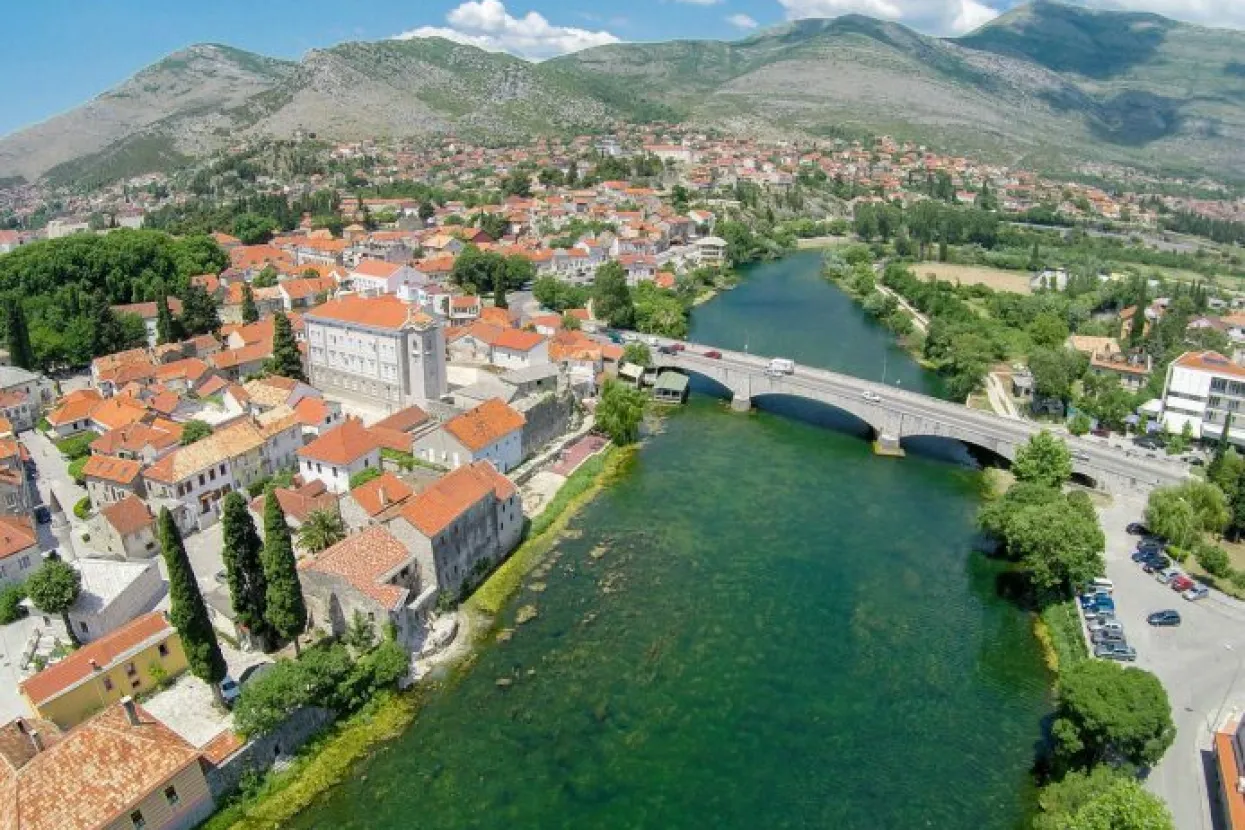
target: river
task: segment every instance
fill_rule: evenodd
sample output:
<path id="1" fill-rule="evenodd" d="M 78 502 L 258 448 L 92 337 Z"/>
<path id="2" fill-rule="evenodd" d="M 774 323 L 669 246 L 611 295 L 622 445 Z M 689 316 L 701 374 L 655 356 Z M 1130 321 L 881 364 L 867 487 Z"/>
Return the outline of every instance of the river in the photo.
<path id="1" fill-rule="evenodd" d="M 540 616 L 518 627 L 512 640 L 486 648 L 470 671 L 430 701 L 413 726 L 294 824 L 306 828 L 861 828 L 1016 828 L 1032 810 L 1031 764 L 1048 704 L 1048 677 L 1027 616 L 996 596 L 1000 565 L 970 550 L 982 477 L 970 467 L 914 452 L 902 460 L 877 458 L 857 434 L 824 428 L 834 415 L 790 402 L 760 402 L 767 411 L 733 415 L 719 400 L 698 394 L 647 442 L 626 473 L 578 516 L 545 573 L 533 578 L 502 617 L 512 627 L 518 606 L 533 604 Z M 935 383 L 842 293 L 819 277 L 816 251 L 751 268 L 743 285 L 695 310 L 692 340 L 777 355 L 879 379 L 933 392 Z"/>

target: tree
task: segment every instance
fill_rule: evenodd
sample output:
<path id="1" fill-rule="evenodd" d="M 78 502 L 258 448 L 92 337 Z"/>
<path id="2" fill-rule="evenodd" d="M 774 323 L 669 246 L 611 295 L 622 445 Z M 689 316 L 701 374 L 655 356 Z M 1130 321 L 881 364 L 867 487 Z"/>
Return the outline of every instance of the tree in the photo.
<path id="1" fill-rule="evenodd" d="M 579 318 L 571 314 L 563 314 L 561 320 L 561 325 L 564 330 L 569 331 L 578 331 L 582 329 L 582 323 Z"/>
<path id="2" fill-rule="evenodd" d="M 35 358 L 31 342 L 25 311 L 21 300 L 15 297 L 9 299 L 6 305 L 6 322 L 7 344 L 12 365 L 31 370 L 35 365 Z"/>
<path id="3" fill-rule="evenodd" d="M 254 278 L 250 284 L 255 288 L 270 288 L 276 286 L 279 281 L 279 274 L 275 267 L 271 265 L 266 265 Z"/>
<path id="4" fill-rule="evenodd" d="M 303 367 L 302 357 L 295 340 L 292 327 L 288 317 L 283 312 L 277 311 L 274 316 L 272 355 L 264 368 L 272 374 L 298 381 L 307 382 Z"/>
<path id="5" fill-rule="evenodd" d="M 270 488 L 266 494 L 264 506 L 264 544 L 262 560 L 266 586 L 266 619 L 271 628 L 281 637 L 293 640 L 296 653 L 300 651 L 298 637 L 306 628 L 307 612 L 298 575 L 291 535 L 283 509 Z"/>
<path id="6" fill-rule="evenodd" d="M 1018 481 L 1034 483 L 1050 487 L 1059 487 L 1071 478 L 1072 470 L 1071 456 L 1066 443 L 1045 429 L 1030 438 L 1017 452 L 1012 471 Z"/>
<path id="7" fill-rule="evenodd" d="M 234 220 L 232 228 L 233 234 L 246 246 L 267 243 L 278 228 L 278 224 L 273 218 L 253 213 L 247 213 L 237 216 Z"/>
<path id="8" fill-rule="evenodd" d="M 181 534 L 169 509 L 161 508 L 158 527 L 160 543 L 166 566 L 170 600 L 169 619 L 179 635 L 191 672 L 210 686 L 218 703 L 223 703 L 218 685 L 226 677 L 227 667 L 197 581 L 183 544 Z"/>
<path id="9" fill-rule="evenodd" d="M 78 598 L 81 588 L 81 576 L 78 571 L 59 559 L 48 559 L 31 576 L 26 583 L 27 594 L 36 607 L 49 614 L 60 614 L 70 641 L 76 646 L 81 645 L 69 618 L 68 614 Z"/>
<path id="10" fill-rule="evenodd" d="M 1158 488 L 1150 493 L 1145 514 L 1147 524 L 1152 531 L 1166 538 L 1171 544 L 1184 548 L 1190 548 L 1204 532 L 1219 533 L 1225 529 L 1232 517 L 1226 497 L 1216 484 L 1205 481 L 1192 479 L 1177 486 Z"/>
<path id="11" fill-rule="evenodd" d="M 527 198 L 531 196 L 530 175 L 526 170 L 517 169 L 510 172 L 501 182 L 501 189 L 506 196 L 517 196 L 523 198 Z"/>
<path id="12" fill-rule="evenodd" d="M 204 334 L 213 334 L 219 330 L 221 325 L 217 304 L 201 285 L 191 284 L 184 293 L 181 323 L 186 335 L 193 336 Z"/>
<path id="13" fill-rule="evenodd" d="M 1078 411 L 1068 424 L 1069 431 L 1075 436 L 1082 436 L 1088 433 L 1092 427 L 1092 422 L 1090 417 L 1083 411 Z"/>
<path id="14" fill-rule="evenodd" d="M 494 293 L 494 307 L 502 309 L 508 308 L 506 296 L 506 284 L 504 271 L 500 271 L 494 275 L 494 283 L 493 287 Z"/>
<path id="15" fill-rule="evenodd" d="M 643 419 L 647 404 L 647 399 L 644 392 L 612 379 L 604 384 L 595 413 L 596 426 L 607 434 L 614 443 L 621 446 L 635 442 L 639 434 L 639 425 Z"/>
<path id="16" fill-rule="evenodd" d="M 161 294 L 157 299 L 157 344 L 160 345 L 177 342 L 179 340 L 176 321 L 171 312 L 166 294 Z"/>
<path id="17" fill-rule="evenodd" d="M 1084 493 L 1074 493 L 1049 503 L 1031 506 L 1019 511 L 1009 520 L 1005 540 L 1008 554 L 1019 561 L 1035 587 L 1044 590 L 1055 590 L 1088 582 L 1102 573 L 1105 567 L 1105 539 L 1092 505 Z"/>
<path id="18" fill-rule="evenodd" d="M 378 467 L 367 467 L 350 476 L 348 485 L 351 490 L 355 489 L 381 476 L 383 471 Z"/>
<path id="19" fill-rule="evenodd" d="M 1063 319 L 1051 312 L 1042 312 L 1035 317 L 1028 327 L 1028 332 L 1036 345 L 1048 348 L 1055 348 L 1060 346 L 1067 340 L 1069 333 L 1067 322 Z"/>
<path id="20" fill-rule="evenodd" d="M 604 320 L 613 328 L 631 328 L 635 321 L 635 308 L 630 290 L 627 285 L 625 272 L 618 262 L 612 261 L 598 268 L 594 280 L 593 291 L 594 317 Z"/>
<path id="21" fill-rule="evenodd" d="M 347 537 L 347 529 L 339 514 L 332 510 L 314 510 L 306 517 L 299 529 L 298 543 L 301 548 L 311 553 L 319 553 L 331 547 Z"/>
<path id="22" fill-rule="evenodd" d="M 250 284 L 244 284 L 242 290 L 242 297 L 241 312 L 243 323 L 248 325 L 257 322 L 259 318 L 259 312 L 254 298 L 254 294 Z"/>
<path id="23" fill-rule="evenodd" d="M 1061 673 L 1053 732 L 1056 762 L 1065 769 L 1086 768 L 1105 763 L 1113 765 L 1128 764 L 1147 769 L 1157 763 L 1174 740 L 1175 731 L 1167 695 L 1161 684 L 1153 674 L 1137 668 L 1124 668 L 1112 661 L 1087 660 L 1073 665 Z"/>
<path id="24" fill-rule="evenodd" d="M 432 202 L 425 200 L 420 205 L 418 209 L 419 217 L 425 224 L 436 215 L 436 208 Z"/>
<path id="25" fill-rule="evenodd" d="M 213 427 L 208 423 L 204 421 L 196 419 L 188 420 L 184 425 L 180 440 L 181 446 L 188 446 L 201 440 L 213 434 Z"/>
<path id="26" fill-rule="evenodd" d="M 1069 349 L 1056 349 L 1038 348 L 1030 354 L 1027 362 L 1034 381 L 1034 394 L 1040 398 L 1057 398 L 1063 402 L 1071 398 L 1073 384 L 1083 374 L 1085 366 L 1083 356 Z"/>
<path id="27" fill-rule="evenodd" d="M 567 283 L 551 276 L 544 276 L 535 280 L 533 287 L 533 292 L 535 299 L 547 308 L 555 312 L 562 312 L 568 309 L 583 307 L 587 302 L 589 295 L 585 288 Z"/>
<path id="28" fill-rule="evenodd" d="M 231 491 L 223 501 L 222 530 L 222 553 L 231 599 L 231 604 L 239 624 L 267 646 L 270 641 L 266 615 L 266 585 L 261 558 L 262 543 L 244 498 L 238 491 Z"/>
<path id="29" fill-rule="evenodd" d="M 131 334 L 126 330 L 118 316 L 112 309 L 103 291 L 97 291 L 93 297 L 90 314 L 91 328 L 91 351 L 94 356 L 106 355 L 125 350 L 134 344 Z M 145 341 L 145 327 L 142 328 L 142 337 Z"/>
<path id="30" fill-rule="evenodd" d="M 624 348 L 622 361 L 626 363 L 630 363 L 644 367 L 649 367 L 653 365 L 651 351 L 647 344 L 639 342 L 630 342 Z"/>
<path id="31" fill-rule="evenodd" d="M 1134 777 L 1108 766 L 1096 766 L 1088 772 L 1071 771 L 1061 780 L 1047 785 L 1038 796 L 1040 814 L 1034 819 L 1033 830 L 1175 830 L 1174 823 L 1161 799 L 1147 792 Z"/>

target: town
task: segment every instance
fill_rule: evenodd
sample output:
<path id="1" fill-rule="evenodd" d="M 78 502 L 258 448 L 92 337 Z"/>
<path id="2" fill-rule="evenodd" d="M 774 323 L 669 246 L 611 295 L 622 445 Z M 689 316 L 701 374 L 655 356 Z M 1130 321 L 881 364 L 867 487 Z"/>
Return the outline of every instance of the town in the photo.
<path id="1" fill-rule="evenodd" d="M 1224 449 L 1245 445 L 1245 422 L 1232 422 L 1245 382 L 1245 297 L 1224 281 L 1242 267 L 1239 255 L 1198 223 L 1241 221 L 1232 201 L 1155 194 L 1146 178 L 1126 173 L 1136 190 L 1058 181 L 897 141 L 766 142 L 664 126 L 621 126 L 616 132 L 493 150 L 461 142 L 324 144 L 311 138 L 238 148 L 187 174 L 148 176 L 78 194 L 28 186 L 4 190 L 0 278 L 28 295 L 5 302 L 6 365 L 0 368 L 0 631 L 6 655 L 0 703 L 16 827 L 193 827 L 233 800 L 244 780 L 289 763 L 307 741 L 391 691 L 416 685 L 469 652 L 480 625 L 471 598 L 547 525 L 614 447 L 634 443 L 652 406 L 685 402 L 690 387 L 679 356 L 724 361 L 714 343 L 687 343 L 690 309 L 739 285 L 741 267 L 806 246 L 825 251 L 825 271 L 901 336 L 924 335 L 918 352 L 937 363 L 971 407 L 1110 448 L 1181 481 L 1211 462 L 1237 508 L 1239 469 L 1224 475 Z M 1148 529 L 1193 552 L 1186 576 L 1148 536 L 1143 559 L 1191 600 L 1242 588 L 1224 554 L 1194 530 Z M 1024 233 L 1019 267 L 953 264 L 977 232 L 923 236 L 917 218 L 931 204 L 973 223 L 988 215 L 989 234 Z M 1107 661 L 1135 659 L 1114 614 L 1110 580 L 1085 600 L 1086 640 Z M 1058 261 L 1070 228 L 1156 253 L 1133 267 Z M 952 357 L 972 339 L 966 319 L 1025 334 L 978 358 Z M 1054 581 L 1067 586 L 1103 578 L 1100 554 Z M 1161 255 L 1192 260 L 1197 249 L 1205 270 L 1176 272 Z M 794 362 L 771 354 L 773 376 L 796 374 Z M 1079 296 L 1093 298 L 1079 316 L 1066 310 Z M 1229 762 L 1240 748 L 1217 741 Z M 1203 195 L 1213 183 L 1182 182 Z"/>

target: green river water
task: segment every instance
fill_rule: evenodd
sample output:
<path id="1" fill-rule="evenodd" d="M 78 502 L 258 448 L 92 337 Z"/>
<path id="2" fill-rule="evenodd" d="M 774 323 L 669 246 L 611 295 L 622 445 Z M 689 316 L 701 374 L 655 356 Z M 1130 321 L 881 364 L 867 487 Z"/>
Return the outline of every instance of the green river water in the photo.
<path id="1" fill-rule="evenodd" d="M 738 416 L 712 397 L 698 394 L 646 443 L 625 475 L 578 516 L 535 589 L 525 588 L 503 616 L 510 627 L 519 605 L 534 604 L 540 616 L 517 628 L 512 641 L 487 647 L 471 670 L 432 699 L 406 734 L 380 751 L 294 824 L 306 828 L 925 828 L 1017 828 L 1031 811 L 1029 770 L 1049 705 L 1047 675 L 1027 617 L 995 594 L 1001 565 L 971 551 L 981 477 L 946 446 L 883 460 L 830 413 L 788 401 L 759 401 L 765 411 Z M 815 252 L 752 268 L 744 285 L 696 310 L 691 339 L 880 378 L 935 392 L 934 382 L 843 294 L 819 278 Z"/>

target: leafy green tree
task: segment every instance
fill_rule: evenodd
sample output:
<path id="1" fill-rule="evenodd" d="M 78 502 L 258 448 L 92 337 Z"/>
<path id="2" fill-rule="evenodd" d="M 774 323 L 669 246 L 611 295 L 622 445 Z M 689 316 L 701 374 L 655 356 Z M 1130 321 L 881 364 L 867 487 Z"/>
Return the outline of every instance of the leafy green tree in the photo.
<path id="1" fill-rule="evenodd" d="M 296 653 L 301 649 L 298 639 L 307 626 L 307 611 L 298 574 L 291 536 L 284 512 L 277 498 L 269 489 L 264 502 L 264 544 L 262 560 L 266 586 L 266 619 L 270 627 L 280 636 L 293 641 Z"/>
<path id="2" fill-rule="evenodd" d="M 298 542 L 301 548 L 311 553 L 319 553 L 331 547 L 347 537 L 347 529 L 339 514 L 332 510 L 315 510 L 308 515 L 299 528 Z"/>
<path id="3" fill-rule="evenodd" d="M 223 501 L 222 530 L 222 553 L 231 599 L 231 604 L 239 624 L 266 646 L 270 645 L 270 635 L 266 618 L 266 583 L 261 559 L 262 543 L 244 498 L 237 490 L 228 494 Z"/>
<path id="4" fill-rule="evenodd" d="M 245 245 L 253 245 L 266 243 L 271 239 L 273 234 L 278 228 L 277 222 L 270 217 L 252 213 L 248 213 L 235 217 L 232 228 L 232 235 L 236 237 Z"/>
<path id="5" fill-rule="evenodd" d="M 578 331 L 582 329 L 582 324 L 579 318 L 569 313 L 567 314 L 563 314 L 560 322 L 563 329 L 567 331 Z"/>
<path id="6" fill-rule="evenodd" d="M 193 284 L 185 290 L 183 301 L 183 313 L 181 319 L 182 326 L 188 336 L 217 333 L 221 325 L 217 304 L 201 285 Z"/>
<path id="7" fill-rule="evenodd" d="M 11 583 L 0 590 L 0 625 L 7 625 L 20 619 L 26 615 L 26 607 L 22 604 L 27 597 L 27 591 L 24 583 Z"/>
<path id="8" fill-rule="evenodd" d="M 626 274 L 621 265 L 614 260 L 599 267 L 595 276 L 592 295 L 594 315 L 597 319 L 606 320 L 611 327 L 629 329 L 635 324 L 636 311 L 630 290 L 627 285 Z"/>
<path id="9" fill-rule="evenodd" d="M 1071 478 L 1072 470 L 1071 456 L 1066 443 L 1045 429 L 1030 438 L 1024 445 L 1019 448 L 1012 466 L 1012 471 L 1018 481 L 1034 483 L 1050 487 L 1059 487 Z"/>
<path id="10" fill-rule="evenodd" d="M 1162 800 L 1147 792 L 1133 776 L 1103 764 L 1087 772 L 1071 771 L 1062 780 L 1046 785 L 1039 795 L 1040 814 L 1034 819 L 1033 830 L 1175 830 L 1175 825 Z"/>
<path id="11" fill-rule="evenodd" d="M 1032 583 L 1039 589 L 1054 590 L 1087 582 L 1104 572 L 1105 538 L 1092 507 L 1084 493 L 1077 493 L 1048 502 L 1027 506 L 1007 518 L 1003 539 L 1009 556 L 1018 560 L 1027 572 Z"/>
<path id="12" fill-rule="evenodd" d="M 616 444 L 621 446 L 633 443 L 639 438 L 639 426 L 643 419 L 647 404 L 647 399 L 644 392 L 612 379 L 606 381 L 601 393 L 595 413 L 596 425 Z"/>
<path id="13" fill-rule="evenodd" d="M 268 288 L 275 287 L 279 281 L 279 274 L 275 267 L 271 265 L 266 265 L 254 278 L 250 284 L 255 288 Z"/>
<path id="14" fill-rule="evenodd" d="M 136 345 L 111 307 L 103 291 L 97 291 L 93 298 L 90 312 L 91 328 L 91 351 L 94 356 L 106 355 L 121 351 Z M 146 337 L 144 328 L 142 337 L 144 342 Z"/>
<path id="15" fill-rule="evenodd" d="M 26 583 L 26 591 L 35 606 L 46 613 L 60 615 L 70 641 L 76 646 L 81 644 L 68 615 L 78 598 L 81 588 L 81 576 L 78 571 L 59 559 L 47 559 L 30 577 Z"/>
<path id="16" fill-rule="evenodd" d="M 272 374 L 298 381 L 307 382 L 307 378 L 303 369 L 302 357 L 294 337 L 292 326 L 288 317 L 282 312 L 278 311 L 274 315 L 273 342 L 272 355 L 264 368 Z"/>
<path id="17" fill-rule="evenodd" d="M 7 344 L 12 365 L 27 369 L 33 368 L 36 364 L 26 316 L 22 301 L 18 298 L 10 298 L 6 304 L 6 321 Z"/>
<path id="18" fill-rule="evenodd" d="M 1088 768 L 1105 763 L 1114 765 L 1129 764 L 1146 769 L 1158 763 L 1175 738 L 1175 729 L 1166 692 L 1153 674 L 1137 668 L 1124 668 L 1112 661 L 1087 660 L 1076 664 L 1061 673 L 1053 732 L 1057 762 L 1066 769 Z"/>
<path id="19" fill-rule="evenodd" d="M 533 293 L 536 300 L 543 306 L 559 313 L 572 308 L 581 308 L 585 306 L 589 297 L 587 289 L 569 284 L 551 276 L 544 276 L 535 280 L 533 287 Z"/>
<path id="20" fill-rule="evenodd" d="M 223 703 L 218 685 L 226 677 L 227 667 L 198 584 L 183 544 L 181 534 L 167 506 L 161 509 L 158 526 L 159 538 L 167 572 L 170 600 L 169 620 L 179 634 L 191 672 L 210 685 L 218 703 Z"/>
<path id="21" fill-rule="evenodd" d="M 1075 436 L 1082 436 L 1088 433 L 1092 426 L 1092 422 L 1089 416 L 1084 412 L 1078 411 L 1068 424 L 1069 431 Z"/>
<path id="22" fill-rule="evenodd" d="M 1154 489 L 1149 496 L 1145 515 L 1147 524 L 1152 531 L 1164 537 L 1174 545 L 1184 548 L 1190 548 L 1202 533 L 1220 533 L 1226 528 L 1232 517 L 1226 497 L 1221 489 L 1211 482 L 1192 479 L 1177 486 Z"/>
<path id="23" fill-rule="evenodd" d="M 653 364 L 651 352 L 647 344 L 639 342 L 631 342 L 624 347 L 623 356 L 623 362 L 630 363 L 644 367 L 651 367 Z"/>
<path id="24" fill-rule="evenodd" d="M 503 178 L 501 185 L 503 193 L 507 196 L 518 196 L 522 198 L 527 198 L 531 196 L 530 175 L 525 169 L 515 169 Z"/>
<path id="25" fill-rule="evenodd" d="M 259 318 L 259 312 L 254 298 L 254 294 L 250 283 L 243 285 L 242 294 L 241 315 L 244 324 L 251 324 L 257 322 Z"/>
<path id="26" fill-rule="evenodd" d="M 1028 333 L 1037 346 L 1048 348 L 1057 348 L 1063 345 L 1069 334 L 1069 329 L 1065 320 L 1050 312 L 1041 312 L 1028 327 Z"/>

